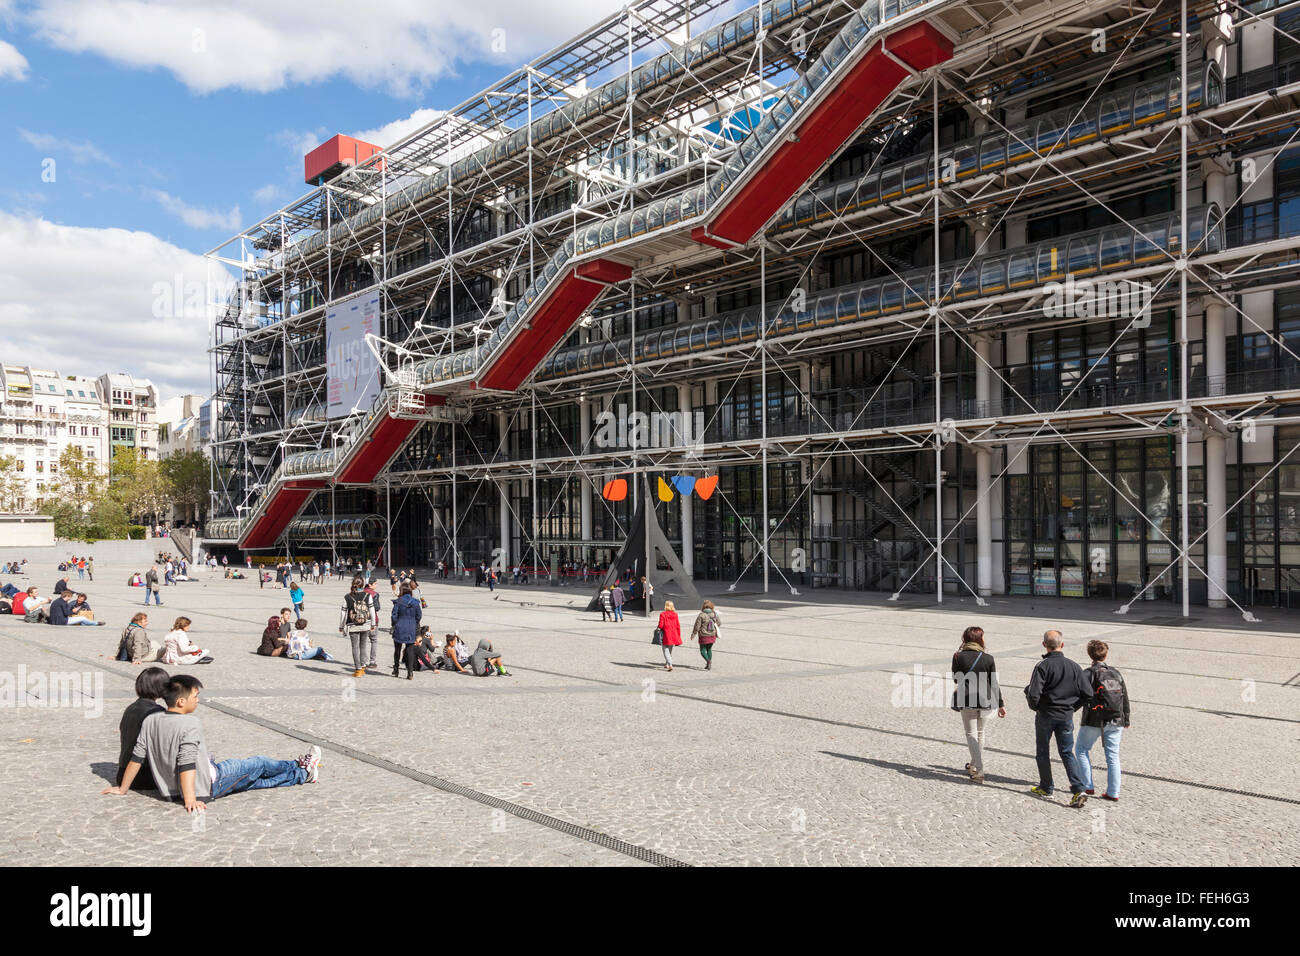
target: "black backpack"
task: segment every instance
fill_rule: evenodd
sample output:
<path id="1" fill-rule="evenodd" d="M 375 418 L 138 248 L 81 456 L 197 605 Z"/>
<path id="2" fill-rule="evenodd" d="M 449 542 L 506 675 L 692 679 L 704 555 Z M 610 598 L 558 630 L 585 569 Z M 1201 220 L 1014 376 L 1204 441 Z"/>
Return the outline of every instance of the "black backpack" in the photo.
<path id="1" fill-rule="evenodd" d="M 1123 716 L 1124 684 L 1118 672 L 1106 665 L 1098 664 L 1092 670 L 1093 695 L 1087 706 L 1089 713 L 1107 722 Z"/>

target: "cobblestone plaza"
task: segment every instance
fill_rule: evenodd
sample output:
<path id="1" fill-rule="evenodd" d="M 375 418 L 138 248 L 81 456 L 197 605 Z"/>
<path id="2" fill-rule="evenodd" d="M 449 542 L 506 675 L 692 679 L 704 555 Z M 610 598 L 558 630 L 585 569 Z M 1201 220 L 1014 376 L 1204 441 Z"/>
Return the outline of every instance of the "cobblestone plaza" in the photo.
<path id="1" fill-rule="evenodd" d="M 966 602 L 891 604 L 876 596 L 821 591 L 815 597 L 714 593 L 724 624 L 713 670 L 706 672 L 692 644 L 679 649 L 676 670 L 666 674 L 644 618 L 602 624 L 581 588 L 423 585 L 435 633 L 458 629 L 471 645 L 488 636 L 503 653 L 511 678 L 477 678 L 444 672 L 391 679 L 389 640 L 381 634 L 378 669 L 353 682 L 345 642 L 336 632 L 341 583 L 307 587 L 306 610 L 314 637 L 339 663 L 262 658 L 254 653 L 264 621 L 288 603 L 285 593 L 199 571 L 198 581 L 163 588 L 164 607 L 150 610 L 152 632 L 161 637 L 177 614 L 193 618 L 192 637 L 216 662 L 182 669 L 204 680 L 201 716 L 214 758 L 299 755 L 313 742 L 325 750 L 319 784 L 223 796 L 199 817 L 147 795 L 99 796 L 116 769 L 119 715 L 130 699 L 137 666 L 112 660 L 122 625 L 139 609 L 139 591 L 123 584 L 132 568 L 100 566 L 94 583 L 78 582 L 108 627 L 57 628 L 0 618 L 0 669 L 6 682 L 0 739 L 6 798 L 0 806 L 0 862 L 12 865 L 151 865 L 184 845 L 197 865 L 363 864 L 626 865 L 650 863 L 795 865 L 968 864 L 1296 865 L 1300 810 L 1300 683 L 1295 616 L 1276 610 L 1257 626 L 1206 608 L 1186 624 L 1136 608 L 1123 618 L 1073 602 L 997 599 L 985 610 Z M 1034 797 L 1033 721 L 1022 694 L 1046 626 L 1064 631 L 1066 656 L 1086 661 L 1083 644 L 1104 638 L 1133 695 L 1132 727 L 1125 734 L 1123 801 L 1069 810 L 1063 789 L 1049 802 Z M 948 708 L 948 666 L 963 626 L 979 622 L 998 665 L 1009 713 L 992 727 L 983 787 L 967 780 L 961 722 Z M 53 568 L 32 568 L 30 582 L 45 590 L 59 576 Z M 695 615 L 683 608 L 684 633 Z"/>

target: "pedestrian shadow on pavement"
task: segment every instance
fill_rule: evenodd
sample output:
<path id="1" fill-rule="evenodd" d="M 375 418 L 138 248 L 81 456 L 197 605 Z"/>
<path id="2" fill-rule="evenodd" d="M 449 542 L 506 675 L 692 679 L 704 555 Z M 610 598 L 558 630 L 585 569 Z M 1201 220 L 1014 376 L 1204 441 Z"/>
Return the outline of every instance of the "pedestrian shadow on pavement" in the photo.
<path id="1" fill-rule="evenodd" d="M 609 663 L 615 666 L 638 669 L 664 670 L 664 663 L 639 663 L 614 661 Z M 681 664 L 674 664 L 674 670 L 681 669 L 698 669 L 691 665 Z"/>
<path id="2" fill-rule="evenodd" d="M 820 751 L 825 755 L 866 764 L 897 772 L 904 775 L 923 780 L 938 780 L 951 783 L 970 784 L 970 778 L 964 770 L 958 770 L 936 765 L 921 767 L 877 759 L 827 751 Z M 1003 784 L 1014 786 L 1029 785 L 1028 781 L 1018 779 L 985 774 L 986 783 Z"/>

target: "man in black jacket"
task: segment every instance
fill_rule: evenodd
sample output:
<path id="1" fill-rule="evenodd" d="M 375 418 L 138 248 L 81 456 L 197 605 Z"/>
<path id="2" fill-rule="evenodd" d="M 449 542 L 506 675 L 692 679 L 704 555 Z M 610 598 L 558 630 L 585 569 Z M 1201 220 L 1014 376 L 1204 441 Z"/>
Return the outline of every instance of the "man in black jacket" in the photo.
<path id="1" fill-rule="evenodd" d="M 1072 795 L 1070 807 L 1082 807 L 1087 801 L 1086 788 L 1074 751 L 1073 712 L 1091 699 L 1092 691 L 1078 664 L 1064 657 L 1062 636 L 1058 630 L 1048 630 L 1044 635 L 1042 645 L 1047 652 L 1035 667 L 1025 692 L 1029 708 L 1035 712 L 1036 757 L 1040 781 L 1030 792 L 1038 796 L 1049 797 L 1054 793 L 1054 787 L 1049 746 L 1051 738 L 1055 736 L 1058 752 L 1064 764 Z"/>
<path id="2" fill-rule="evenodd" d="M 1093 664 L 1083 672 L 1093 695 L 1082 713 L 1075 752 L 1087 795 L 1093 795 L 1093 783 L 1089 753 L 1099 737 L 1102 741 L 1107 767 L 1107 788 L 1101 799 L 1113 802 L 1119 801 L 1121 772 L 1120 759 L 1120 742 L 1123 729 L 1130 725 L 1130 702 L 1126 684 L 1120 672 L 1106 663 L 1109 647 L 1104 641 L 1094 640 L 1088 643 L 1087 651 Z"/>

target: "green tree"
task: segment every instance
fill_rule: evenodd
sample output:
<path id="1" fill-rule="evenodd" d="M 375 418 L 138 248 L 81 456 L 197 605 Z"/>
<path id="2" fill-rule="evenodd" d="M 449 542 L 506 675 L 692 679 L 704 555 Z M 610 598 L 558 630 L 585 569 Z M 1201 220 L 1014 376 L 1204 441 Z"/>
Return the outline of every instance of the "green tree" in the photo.
<path id="1" fill-rule="evenodd" d="M 173 500 L 171 483 L 164 473 L 159 461 L 146 458 L 136 449 L 120 445 L 114 452 L 110 470 L 109 493 L 122 507 L 128 516 L 145 519 L 154 524 L 159 517 L 169 512 Z"/>
<path id="2" fill-rule="evenodd" d="M 161 462 L 162 472 L 171 485 L 173 499 L 176 504 L 189 510 L 192 517 L 199 518 L 208 505 L 210 484 L 210 460 L 199 451 L 174 452 Z"/>
<path id="3" fill-rule="evenodd" d="M 0 512 L 15 513 L 30 512 L 30 504 L 26 501 L 27 491 L 27 483 L 25 474 L 19 470 L 19 459 L 15 456 L 0 456 Z"/>
<path id="4" fill-rule="evenodd" d="M 111 511 L 97 510 L 107 496 L 107 478 L 103 468 L 97 460 L 88 457 L 80 447 L 69 445 L 60 454 L 58 478 L 53 482 L 41 512 L 53 516 L 55 524 L 55 532 L 59 537 L 82 540 L 122 536 L 113 533 L 117 526 Z M 109 528 L 108 534 L 96 534 L 96 528 Z"/>

